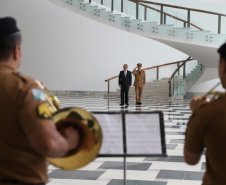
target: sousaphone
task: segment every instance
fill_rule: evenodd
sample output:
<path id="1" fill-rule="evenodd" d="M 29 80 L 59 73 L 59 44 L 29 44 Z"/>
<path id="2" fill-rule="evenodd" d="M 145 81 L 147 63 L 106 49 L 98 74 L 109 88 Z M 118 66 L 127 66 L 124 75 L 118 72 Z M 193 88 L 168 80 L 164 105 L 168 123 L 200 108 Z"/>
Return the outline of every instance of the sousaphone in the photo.
<path id="1" fill-rule="evenodd" d="M 75 107 L 71 107 L 60 109 L 59 99 L 54 95 L 49 93 L 43 85 L 38 82 L 41 87 L 43 87 L 49 108 L 50 112 L 51 110 L 53 120 L 57 128 L 60 132 L 61 127 L 62 128 L 71 126 L 78 130 L 79 136 L 79 143 L 77 148 L 73 150 L 68 152 L 64 157 L 56 158 L 52 158 L 48 157 L 46 160 L 55 166 L 67 170 L 71 170 L 80 168 L 86 165 L 95 159 L 99 152 L 102 142 L 102 131 L 100 125 L 92 113 L 85 110 L 81 108 Z"/>

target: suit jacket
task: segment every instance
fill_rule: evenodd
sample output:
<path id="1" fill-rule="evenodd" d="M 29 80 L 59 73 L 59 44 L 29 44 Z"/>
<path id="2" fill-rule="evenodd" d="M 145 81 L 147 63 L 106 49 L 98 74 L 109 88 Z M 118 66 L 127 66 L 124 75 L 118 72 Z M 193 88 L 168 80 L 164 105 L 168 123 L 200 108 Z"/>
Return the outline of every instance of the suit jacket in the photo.
<path id="1" fill-rule="evenodd" d="M 139 71 L 135 69 L 134 69 L 132 73 L 135 77 L 135 80 L 133 85 L 136 87 L 143 87 L 145 85 L 146 81 L 146 76 L 145 71 L 141 70 L 139 74 Z"/>
<path id="2" fill-rule="evenodd" d="M 118 84 L 124 86 L 128 87 L 132 85 L 132 78 L 131 71 L 128 71 L 127 69 L 127 74 L 125 78 L 124 71 L 125 70 L 121 71 L 120 71 L 118 80 Z"/>

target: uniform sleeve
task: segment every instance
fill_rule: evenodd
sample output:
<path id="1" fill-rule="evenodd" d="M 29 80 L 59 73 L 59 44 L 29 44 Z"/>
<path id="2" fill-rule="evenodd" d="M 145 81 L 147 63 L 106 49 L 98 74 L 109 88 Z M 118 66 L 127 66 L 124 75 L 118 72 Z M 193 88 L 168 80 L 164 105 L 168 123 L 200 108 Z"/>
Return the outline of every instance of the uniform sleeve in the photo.
<path id="1" fill-rule="evenodd" d="M 132 72 L 133 75 L 136 75 L 137 73 L 136 69 L 135 68 Z"/>
<path id="2" fill-rule="evenodd" d="M 200 128 L 201 121 L 203 121 L 203 119 L 201 119 L 199 114 L 197 110 L 191 117 L 187 127 L 185 141 L 185 147 L 189 152 L 196 153 L 201 153 L 205 147 L 204 144 L 202 136 L 203 134 Z"/>
<path id="3" fill-rule="evenodd" d="M 35 82 L 27 87 L 23 88 L 21 93 L 20 96 L 19 115 L 20 123 L 22 127 L 22 128 L 27 135 L 36 129 L 41 127 L 44 126 L 50 125 L 54 125 L 54 123 L 51 116 L 40 116 L 38 112 L 38 107 L 41 105 L 45 105 L 46 101 L 44 93 L 40 87 Z"/>
<path id="4" fill-rule="evenodd" d="M 143 85 L 145 85 L 146 81 L 146 74 L 144 70 L 144 76 Z"/>

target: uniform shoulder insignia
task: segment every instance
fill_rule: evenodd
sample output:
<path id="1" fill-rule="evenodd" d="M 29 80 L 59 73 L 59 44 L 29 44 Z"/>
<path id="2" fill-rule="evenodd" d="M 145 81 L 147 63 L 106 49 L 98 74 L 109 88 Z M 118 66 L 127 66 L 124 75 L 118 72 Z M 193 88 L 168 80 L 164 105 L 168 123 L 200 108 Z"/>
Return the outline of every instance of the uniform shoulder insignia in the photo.
<path id="1" fill-rule="evenodd" d="M 33 95 L 34 100 L 46 101 L 46 97 L 44 92 L 42 91 L 44 90 L 38 89 L 33 88 L 32 90 L 31 88 L 32 97 Z"/>
<path id="2" fill-rule="evenodd" d="M 41 103 L 36 109 L 38 117 L 42 118 L 43 119 L 51 119 L 52 117 L 52 115 L 48 105 L 45 101 L 44 103 Z"/>

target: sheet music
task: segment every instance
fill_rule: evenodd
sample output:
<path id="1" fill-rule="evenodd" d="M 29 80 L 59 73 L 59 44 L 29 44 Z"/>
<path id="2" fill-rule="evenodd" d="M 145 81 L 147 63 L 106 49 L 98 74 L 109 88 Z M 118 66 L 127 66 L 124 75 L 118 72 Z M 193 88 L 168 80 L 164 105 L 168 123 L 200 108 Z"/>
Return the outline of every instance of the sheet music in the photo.
<path id="1" fill-rule="evenodd" d="M 122 115 L 120 114 L 94 114 L 94 115 L 99 122 L 101 126 L 103 135 L 103 140 L 101 148 L 99 154 L 123 154 L 123 140 L 122 121 Z"/>
<path id="2" fill-rule="evenodd" d="M 159 114 L 144 114 L 140 113 L 142 114 L 127 114 L 125 115 L 126 125 L 126 132 L 127 154 L 162 154 L 161 138 L 160 127 L 160 123 Z"/>

